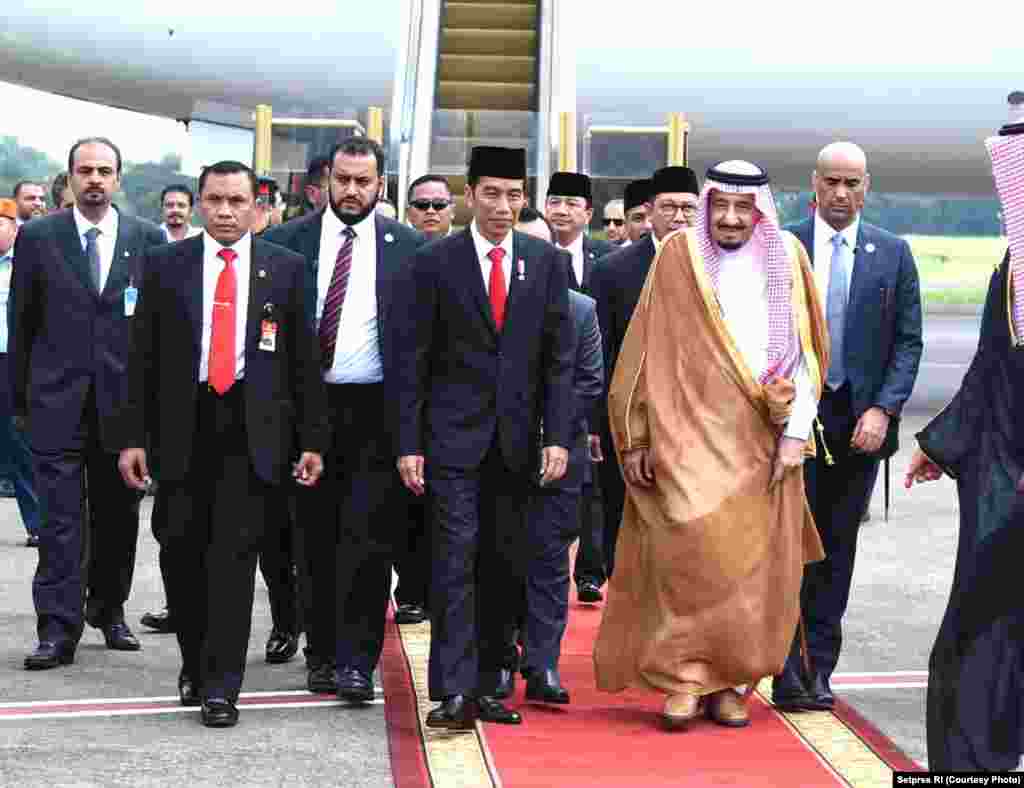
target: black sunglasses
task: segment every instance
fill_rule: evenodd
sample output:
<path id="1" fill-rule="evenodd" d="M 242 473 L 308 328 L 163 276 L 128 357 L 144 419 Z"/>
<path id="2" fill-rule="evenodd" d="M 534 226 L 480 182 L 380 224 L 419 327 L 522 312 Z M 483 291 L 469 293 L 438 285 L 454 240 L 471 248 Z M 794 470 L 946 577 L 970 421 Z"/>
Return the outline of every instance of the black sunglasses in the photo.
<path id="1" fill-rule="evenodd" d="M 625 219 L 611 218 L 603 218 L 603 226 L 607 227 L 612 224 L 618 227 L 622 227 L 625 223 Z"/>
<path id="2" fill-rule="evenodd" d="M 450 206 L 451 202 L 444 200 L 416 200 L 410 202 L 410 206 L 413 207 L 422 212 L 426 211 L 432 207 L 435 211 L 440 212 Z"/>

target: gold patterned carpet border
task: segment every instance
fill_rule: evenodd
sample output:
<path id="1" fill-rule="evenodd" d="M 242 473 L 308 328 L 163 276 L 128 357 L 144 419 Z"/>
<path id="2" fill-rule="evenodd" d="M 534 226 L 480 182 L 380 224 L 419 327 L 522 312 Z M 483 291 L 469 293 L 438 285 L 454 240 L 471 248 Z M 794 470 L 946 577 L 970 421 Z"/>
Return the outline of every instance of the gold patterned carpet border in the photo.
<path id="1" fill-rule="evenodd" d="M 430 623 L 425 622 L 413 625 L 402 625 L 398 627 L 410 669 L 412 682 L 416 695 L 420 734 L 423 742 L 427 765 L 434 788 L 500 788 L 500 781 L 491 766 L 489 754 L 478 723 L 475 732 L 451 732 L 428 729 L 425 724 L 427 714 L 434 704 L 429 700 L 427 670 L 430 642 Z"/>

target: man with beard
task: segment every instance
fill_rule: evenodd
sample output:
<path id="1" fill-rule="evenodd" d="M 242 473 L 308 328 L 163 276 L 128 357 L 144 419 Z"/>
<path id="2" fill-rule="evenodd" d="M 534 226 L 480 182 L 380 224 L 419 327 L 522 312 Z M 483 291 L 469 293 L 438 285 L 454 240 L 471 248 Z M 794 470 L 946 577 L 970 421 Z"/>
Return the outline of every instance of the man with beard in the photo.
<path id="1" fill-rule="evenodd" d="M 20 225 L 34 218 L 46 215 L 47 211 L 45 196 L 46 190 L 44 185 L 31 181 L 22 181 L 16 184 L 12 195 L 17 207 L 17 224 Z"/>
<path id="2" fill-rule="evenodd" d="M 32 588 L 38 619 L 39 647 L 24 660 L 27 669 L 48 669 L 73 662 L 85 621 L 102 631 L 108 649 L 139 650 L 140 644 L 124 621 L 124 606 L 131 587 L 138 530 L 140 494 L 124 486 L 117 471 L 116 437 L 125 393 L 130 331 L 142 277 L 142 256 L 150 247 L 165 244 L 165 237 L 154 224 L 121 214 L 110 202 L 120 186 L 122 160 L 118 148 L 107 138 L 86 138 L 72 145 L 68 163 L 76 207 L 30 221 L 21 228 L 16 243 L 10 310 L 12 395 L 14 416 L 26 429 L 43 516 L 40 532 L 40 558 Z M 82 570 L 82 555 L 88 555 L 88 565 Z"/>
<path id="3" fill-rule="evenodd" d="M 396 281 L 422 240 L 417 232 L 376 212 L 386 157 L 380 145 L 366 138 L 354 137 L 341 142 L 331 153 L 330 202 L 324 209 L 270 230 L 265 239 L 303 254 L 310 270 L 312 318 L 316 320 L 332 433 L 325 456 L 325 478 L 317 488 L 300 491 L 297 502 L 298 530 L 304 535 L 313 606 L 306 614 L 308 685 L 313 692 L 336 692 L 341 699 L 358 704 L 374 700 L 372 675 L 380 657 L 391 590 L 391 570 L 397 548 L 409 527 L 398 503 L 402 498 L 394 468 L 394 432 L 380 411 L 394 396 L 395 343 L 393 325 L 398 317 L 393 306 Z"/>
<path id="4" fill-rule="evenodd" d="M 574 288 L 585 293 L 589 292 L 591 277 L 596 261 L 614 250 L 614 246 L 608 242 L 590 238 L 583 232 L 589 225 L 593 215 L 591 180 L 587 175 L 567 172 L 556 172 L 550 178 L 544 213 L 553 230 L 555 245 L 572 256 L 571 283 Z"/>
<path id="5" fill-rule="evenodd" d="M 617 693 L 633 685 L 667 694 L 662 718 L 668 729 L 683 728 L 704 710 L 715 723 L 735 728 L 750 724 L 744 699 L 734 688 L 776 673 L 785 661 L 799 613 L 799 590 L 804 563 L 822 558 L 821 545 L 805 503 L 802 470 L 804 455 L 814 453 L 812 427 L 827 361 L 827 336 L 806 252 L 796 238 L 780 231 L 767 175 L 755 164 L 730 160 L 708 170 L 695 227 L 669 237 L 652 267 L 622 345 L 608 396 L 612 433 L 627 485 L 627 499 L 607 604 L 594 652 L 598 689 Z"/>
<path id="6" fill-rule="evenodd" d="M 160 226 L 166 237 L 168 242 L 180 241 L 202 233 L 202 229 L 194 226 L 191 222 L 194 204 L 194 196 L 190 188 L 183 184 L 173 184 L 164 188 L 161 193 L 161 210 L 163 222 Z"/>
<path id="7" fill-rule="evenodd" d="M 670 166 L 658 170 L 646 185 L 642 181 L 627 188 L 626 200 L 631 204 L 626 214 L 634 217 L 636 209 L 632 200 L 647 196 L 643 207 L 650 219 L 653 231 L 630 245 L 609 255 L 596 267 L 592 278 L 591 293 L 597 302 L 599 323 L 602 335 L 606 384 L 610 382 L 621 345 L 657 249 L 671 232 L 693 225 L 696 218 L 699 188 L 696 175 L 689 167 Z M 603 571 L 599 572 L 594 561 L 593 577 L 576 581 L 581 602 L 599 602 L 602 598 L 600 587 L 614 569 L 616 539 L 622 515 L 625 490 L 621 473 L 615 462 L 604 461 L 600 465 L 600 483 L 604 510 Z M 610 455 L 613 449 L 608 423 L 605 398 L 603 398 L 597 413 L 600 442 L 593 450 L 597 456 Z M 631 220 L 629 224 L 631 231 L 635 223 Z"/>
<path id="8" fill-rule="evenodd" d="M 800 637 L 794 637 L 793 648 L 785 670 L 773 683 L 774 705 L 787 710 L 828 710 L 835 705 L 829 679 L 838 662 L 842 640 L 842 621 L 850 595 L 859 528 L 877 478 L 880 460 L 896 453 L 901 410 L 913 390 L 923 349 L 921 303 L 917 270 L 908 242 L 863 220 L 861 213 L 870 182 L 865 153 L 854 143 L 834 142 L 821 149 L 812 177 L 816 206 L 814 216 L 789 227 L 811 255 L 818 295 L 826 307 L 832 359 L 818 413 L 825 444 L 830 447 L 830 462 L 820 456 L 809 463 L 806 472 L 808 503 L 825 547 L 826 559 L 807 568 L 800 596 L 807 649 L 806 659 L 800 657 Z"/>
<path id="9" fill-rule="evenodd" d="M 625 225 L 624 200 L 620 199 L 610 200 L 604 207 L 602 223 L 607 233 L 607 239 L 613 246 L 620 247 L 630 243 Z"/>
<path id="10" fill-rule="evenodd" d="M 475 147 L 471 155 L 465 197 L 474 218 L 468 230 L 424 246 L 406 270 L 395 311 L 399 345 L 396 419 L 399 423 L 399 469 L 404 485 L 418 496 L 429 490 L 433 512 L 432 633 L 429 667 L 429 698 L 440 703 L 427 717 L 427 727 L 472 730 L 476 719 L 507 724 L 520 724 L 521 716 L 495 700 L 524 582 L 525 514 L 533 485 L 554 483 L 565 474 L 571 435 L 573 333 L 568 311 L 569 259 L 550 245 L 512 229 L 525 200 L 526 156 L 522 149 Z"/>
<path id="11" fill-rule="evenodd" d="M 957 395 L 917 436 L 919 446 L 908 469 L 905 485 L 937 479 L 945 473 L 957 482 L 960 522 L 955 571 L 949 602 L 930 657 L 927 702 L 927 756 L 930 770 L 968 772 L 1017 770 L 1024 747 L 1024 719 L 1021 715 L 1021 679 L 1024 656 L 1021 628 L 1024 612 L 1019 592 L 1020 557 L 1024 548 L 1024 424 L 1018 412 L 1024 385 L 1024 178 L 1024 92 L 1010 94 L 1011 117 L 996 136 L 986 140 L 1008 236 L 1008 252 L 992 277 L 982 317 L 979 347 Z"/>

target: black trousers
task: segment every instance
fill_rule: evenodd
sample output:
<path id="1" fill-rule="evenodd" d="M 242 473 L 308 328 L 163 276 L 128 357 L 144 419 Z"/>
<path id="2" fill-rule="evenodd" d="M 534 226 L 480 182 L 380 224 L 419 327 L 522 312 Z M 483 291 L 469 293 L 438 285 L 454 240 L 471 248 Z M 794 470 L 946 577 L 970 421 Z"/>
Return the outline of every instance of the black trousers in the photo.
<path id="1" fill-rule="evenodd" d="M 222 398 L 203 385 L 197 404 L 197 425 L 191 465 L 184 481 L 160 481 L 167 513 L 162 546 L 167 563 L 166 590 L 169 606 L 175 617 L 176 631 L 182 657 L 182 673 L 198 681 L 203 698 L 237 699 L 242 685 L 251 626 L 257 556 L 264 538 L 266 513 L 279 489 L 258 478 L 250 460 L 244 412 L 244 382 L 237 382 Z"/>
<path id="2" fill-rule="evenodd" d="M 623 514 L 625 497 L 625 484 L 609 431 L 605 430 L 601 436 L 602 450 L 605 455 L 605 461 L 596 465 L 600 483 L 604 522 L 603 533 L 604 564 L 607 578 L 611 578 L 614 568 L 616 542 Z"/>
<path id="3" fill-rule="evenodd" d="M 426 473 L 433 514 L 433 568 L 430 594 L 432 633 L 428 672 L 429 698 L 439 701 L 454 694 L 489 695 L 496 690 L 500 670 L 505 666 L 508 644 L 513 642 L 517 616 L 521 610 L 524 575 L 525 514 L 530 492 L 530 476 L 509 470 L 496 439 L 478 467 L 466 470 L 433 466 L 427 457 Z"/>
<path id="4" fill-rule="evenodd" d="M 33 468 L 43 515 L 40 530 L 39 560 L 32 587 L 39 640 L 77 643 L 84 629 L 84 619 L 97 626 L 123 620 L 123 606 L 130 592 L 134 569 L 141 495 L 125 485 L 117 468 L 118 455 L 104 450 L 100 443 L 94 396 L 90 391 L 78 428 L 61 451 L 47 452 L 32 451 Z"/>
<path id="5" fill-rule="evenodd" d="M 390 432 L 381 426 L 379 412 L 385 398 L 383 384 L 339 384 L 326 386 L 333 432 L 331 444 L 324 458 L 325 472 L 319 484 L 299 497 L 301 525 L 308 548 L 313 594 L 311 621 L 307 622 L 307 638 L 312 656 L 318 660 L 336 659 L 339 668 L 354 667 L 370 674 L 376 667 L 382 652 L 387 608 L 391 591 L 391 572 L 397 545 L 404 536 L 408 526 L 399 503 L 403 501 Z"/>
<path id="6" fill-rule="evenodd" d="M 296 569 L 297 544 L 294 521 L 289 492 L 282 489 L 273 498 L 270 509 L 267 513 L 264 540 L 259 556 L 259 565 L 268 593 L 273 630 L 287 634 L 297 635 L 300 631 L 300 608 L 299 579 Z"/>
<path id="7" fill-rule="evenodd" d="M 526 665 L 534 670 L 557 669 L 562 639 L 567 625 L 569 588 L 569 547 L 578 536 L 582 539 L 580 528 L 581 492 L 579 486 L 572 488 L 537 488 L 530 503 L 529 512 L 525 600 L 524 644 L 526 648 Z"/>
<path id="8" fill-rule="evenodd" d="M 813 671 L 829 677 L 834 670 L 839 657 L 842 640 L 842 621 L 848 602 L 854 568 L 857 540 L 862 518 L 875 485 L 879 464 L 877 458 L 851 450 L 850 442 L 856 423 L 851 403 L 849 383 L 834 392 L 826 389 L 819 406 L 819 416 L 825 431 L 825 440 L 836 464 L 827 466 L 820 445 L 816 457 L 805 465 L 805 484 L 809 505 L 822 540 L 826 556 L 823 561 L 805 566 L 801 595 L 801 610 L 807 633 L 808 651 Z"/>
<path id="9" fill-rule="evenodd" d="M 574 570 L 574 578 L 577 586 L 589 581 L 600 588 L 606 582 L 605 531 L 604 504 L 598 476 L 601 464 L 593 463 L 591 467 L 591 477 L 594 481 L 583 484 L 579 498 L 579 543 Z"/>
<path id="10" fill-rule="evenodd" d="M 409 604 L 429 609 L 428 599 L 431 563 L 430 538 L 430 510 L 425 496 L 416 497 L 406 493 L 403 510 L 407 513 L 408 523 L 407 538 L 399 540 L 395 556 L 395 569 L 398 576 L 398 582 L 394 593 L 396 602 L 400 605 Z"/>

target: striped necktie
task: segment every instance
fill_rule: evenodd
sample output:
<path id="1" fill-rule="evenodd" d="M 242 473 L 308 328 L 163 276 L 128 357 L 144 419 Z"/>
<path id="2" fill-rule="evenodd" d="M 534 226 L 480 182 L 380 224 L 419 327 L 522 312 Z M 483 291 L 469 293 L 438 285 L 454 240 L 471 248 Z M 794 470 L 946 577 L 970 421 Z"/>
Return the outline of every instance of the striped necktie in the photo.
<path id="1" fill-rule="evenodd" d="M 319 326 L 319 338 L 321 353 L 321 366 L 326 371 L 333 366 L 340 316 L 344 304 L 351 268 L 354 240 L 357 234 L 350 226 L 341 231 L 344 239 L 337 256 L 332 277 L 325 300 Z"/>

